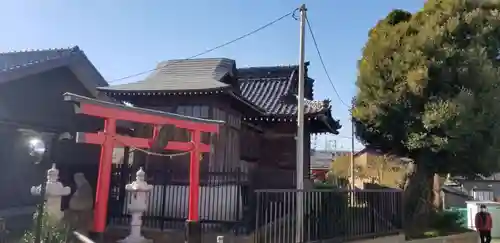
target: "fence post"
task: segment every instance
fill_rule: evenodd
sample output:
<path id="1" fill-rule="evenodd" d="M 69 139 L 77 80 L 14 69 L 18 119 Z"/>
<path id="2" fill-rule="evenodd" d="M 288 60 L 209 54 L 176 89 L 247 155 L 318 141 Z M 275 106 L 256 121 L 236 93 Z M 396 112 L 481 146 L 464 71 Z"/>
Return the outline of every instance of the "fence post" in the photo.
<path id="1" fill-rule="evenodd" d="M 368 192 L 369 197 L 367 197 L 371 200 L 368 200 L 369 205 L 371 214 L 371 223 L 370 221 L 371 227 L 371 233 L 375 234 L 376 232 L 376 223 L 377 221 L 375 219 L 376 215 L 376 211 L 375 211 L 379 203 L 379 194 L 371 191 Z"/>
<path id="2" fill-rule="evenodd" d="M 130 171 L 131 167 L 129 166 L 130 154 L 130 147 L 124 147 L 124 153 L 123 162 L 121 165 L 117 166 L 113 165 L 113 169 L 116 171 L 119 171 L 120 175 L 118 189 L 119 187 L 118 194 L 119 192 L 118 201 L 119 201 L 118 210 L 114 209 L 109 210 L 118 211 L 118 215 L 121 216 L 125 213 L 125 204 L 127 196 L 126 193 L 125 187 L 130 181 L 129 182 Z"/>
<path id="3" fill-rule="evenodd" d="M 255 215 L 255 219 L 254 238 L 254 242 L 258 242 L 258 238 L 260 237 L 259 232 L 260 232 L 259 229 L 260 211 L 261 211 L 260 201 L 261 196 L 259 191 L 254 191 L 255 194 L 256 192 L 256 200 Z"/>

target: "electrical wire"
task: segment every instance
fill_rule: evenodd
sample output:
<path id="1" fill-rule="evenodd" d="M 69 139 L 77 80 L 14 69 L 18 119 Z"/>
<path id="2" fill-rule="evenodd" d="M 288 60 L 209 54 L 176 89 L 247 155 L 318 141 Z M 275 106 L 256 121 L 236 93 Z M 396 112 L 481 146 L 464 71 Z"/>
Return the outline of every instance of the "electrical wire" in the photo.
<path id="1" fill-rule="evenodd" d="M 342 104 L 349 108 L 351 108 L 351 106 L 349 105 L 347 105 L 347 103 L 343 101 L 332 80 L 330 75 L 327 69 L 323 59 L 317 42 L 314 34 L 312 30 L 310 22 L 308 18 L 306 18 L 306 20 L 308 27 L 309 32 L 311 36 L 316 50 L 323 69 L 337 97 Z"/>
<path id="2" fill-rule="evenodd" d="M 169 65 L 196 58 L 229 45 L 250 36 L 258 32 L 267 28 L 291 15 L 293 16 L 297 9 L 292 10 L 294 11 L 289 12 L 282 16 L 264 25 L 245 34 L 232 40 L 228 41 L 224 43 L 194 55 L 184 59 L 178 60 L 174 62 L 169 63 Z M 157 70 L 159 67 L 156 68 L 144 71 L 134 74 L 120 78 L 107 82 L 109 83 L 113 83 L 138 76 Z M 165 67 L 166 66 L 162 66 L 161 68 Z"/>
<path id="3" fill-rule="evenodd" d="M 312 29 L 311 24 L 308 18 L 306 16 L 305 20 L 307 24 L 309 32 L 311 36 L 322 67 L 326 75 L 329 82 L 341 104 L 342 104 L 349 109 L 351 116 L 351 131 L 352 135 L 350 138 L 352 143 L 351 146 L 351 163 L 354 163 L 354 159 L 353 157 L 354 153 L 355 139 L 355 133 L 353 111 L 354 106 L 353 105 L 349 105 L 345 102 L 344 102 L 335 86 L 327 69 L 320 51 L 316 38 Z M 340 136 L 346 138 L 348 137 L 346 136 Z"/>

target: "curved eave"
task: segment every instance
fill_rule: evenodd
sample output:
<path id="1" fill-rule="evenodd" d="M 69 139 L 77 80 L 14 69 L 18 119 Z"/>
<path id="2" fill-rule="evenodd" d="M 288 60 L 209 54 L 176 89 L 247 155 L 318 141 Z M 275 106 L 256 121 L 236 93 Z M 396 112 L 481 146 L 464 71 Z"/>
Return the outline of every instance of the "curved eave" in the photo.
<path id="1" fill-rule="evenodd" d="M 311 125 L 311 133 L 329 133 L 337 135 L 339 134 L 338 130 L 342 127 L 340 124 L 339 120 L 335 120 L 331 115 L 330 109 L 326 109 L 313 113 L 305 114 L 306 119 Z M 266 114 L 268 115 L 257 117 L 244 117 L 242 120 L 252 122 L 260 122 L 283 123 L 289 123 L 297 121 L 297 114 Z"/>
<path id="2" fill-rule="evenodd" d="M 313 116 L 317 117 L 317 119 L 311 119 L 311 132 L 314 133 L 330 133 L 336 135 L 340 134 L 338 130 L 342 127 L 340 124 L 339 120 L 335 120 L 331 115 L 331 114 L 330 110 L 324 112 L 315 114 Z"/>
<path id="3" fill-rule="evenodd" d="M 206 95 L 222 93 L 231 87 L 223 87 L 207 89 L 191 90 L 117 90 L 111 89 L 108 87 L 98 87 L 97 90 L 108 95 L 113 97 L 116 96 L 170 96 L 187 95 L 185 96 L 192 95 Z"/>

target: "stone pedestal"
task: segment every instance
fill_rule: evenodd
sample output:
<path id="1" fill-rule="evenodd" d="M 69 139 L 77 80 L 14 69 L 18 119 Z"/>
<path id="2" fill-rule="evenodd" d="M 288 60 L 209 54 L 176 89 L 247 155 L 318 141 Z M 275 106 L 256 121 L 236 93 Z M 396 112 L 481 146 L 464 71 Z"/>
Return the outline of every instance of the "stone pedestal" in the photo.
<path id="1" fill-rule="evenodd" d="M 126 243 L 140 243 L 153 242 L 150 240 L 145 238 L 141 235 L 142 219 L 143 214 L 147 208 L 147 204 L 148 194 L 153 188 L 153 186 L 148 184 L 145 180 L 145 173 L 141 167 L 136 175 L 136 180 L 131 183 L 126 185 L 125 189 L 131 194 L 131 201 L 128 206 L 128 209 L 131 215 L 131 221 L 130 225 L 131 227 L 129 236 L 119 242 Z"/>
<path id="2" fill-rule="evenodd" d="M 64 186 L 59 181 L 59 172 L 54 163 L 51 168 L 47 172 L 47 181 L 45 185 L 45 201 L 47 213 L 51 219 L 58 221 L 62 219 L 64 214 L 61 210 L 61 198 L 70 194 L 71 190 L 70 187 Z M 42 190 L 42 185 L 37 186 L 33 186 L 31 189 L 31 194 L 40 196 Z"/>

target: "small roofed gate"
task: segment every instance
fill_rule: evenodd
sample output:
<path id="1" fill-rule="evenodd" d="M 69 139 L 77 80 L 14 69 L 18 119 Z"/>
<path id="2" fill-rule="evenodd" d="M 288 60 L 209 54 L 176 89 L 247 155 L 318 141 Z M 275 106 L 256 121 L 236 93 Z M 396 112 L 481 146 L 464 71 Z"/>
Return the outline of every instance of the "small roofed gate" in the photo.
<path id="1" fill-rule="evenodd" d="M 210 137 L 219 132 L 219 125 L 224 122 L 191 117 L 153 110 L 133 107 L 93 99 L 68 93 L 64 95 L 65 100 L 75 103 L 75 113 L 104 118 L 105 122 L 104 131 L 96 133 L 77 133 L 76 140 L 80 143 L 101 144 L 101 155 L 95 201 L 94 218 L 94 232 L 103 233 L 106 227 L 109 207 L 112 216 L 127 214 L 127 208 L 128 203 L 124 188 L 127 184 L 135 179 L 135 172 L 140 168 L 137 166 L 145 166 L 147 171 L 152 173 L 149 177 L 151 184 L 156 185 L 150 194 L 149 203 L 149 209 L 145 215 L 144 219 L 160 219 L 162 229 L 165 221 L 166 203 L 170 194 L 166 191 L 165 183 L 159 183 L 158 178 L 163 182 L 169 177 L 168 166 L 160 164 L 160 175 L 154 168 L 155 163 L 143 163 L 136 166 L 127 162 L 131 151 L 147 154 L 146 161 L 160 158 L 164 159 L 172 157 L 183 156 L 189 156 L 189 164 L 186 171 L 188 180 L 184 182 L 184 192 L 179 205 L 183 204 L 186 212 L 180 212 L 183 216 L 178 219 L 183 225 L 187 222 L 189 227 L 199 227 L 200 195 L 200 161 L 205 153 L 212 152 L 211 145 L 201 139 L 204 137 Z M 153 128 L 149 137 L 135 137 L 118 135 L 116 130 L 119 120 L 123 121 L 149 125 Z M 112 166 L 113 153 L 117 147 L 123 147 L 125 152 L 124 161 L 120 166 Z M 179 129 L 184 129 L 189 135 L 187 141 L 171 141 L 170 135 Z"/>

